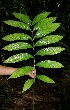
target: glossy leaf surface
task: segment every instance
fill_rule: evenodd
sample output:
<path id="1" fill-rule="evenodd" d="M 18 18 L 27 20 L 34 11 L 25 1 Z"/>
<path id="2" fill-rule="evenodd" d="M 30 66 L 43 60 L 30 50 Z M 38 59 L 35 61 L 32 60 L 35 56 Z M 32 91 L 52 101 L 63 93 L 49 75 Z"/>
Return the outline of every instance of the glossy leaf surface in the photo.
<path id="1" fill-rule="evenodd" d="M 65 50 L 65 48 L 57 47 L 47 47 L 49 48 L 45 48 L 40 50 L 35 54 L 38 55 L 42 55 L 40 56 L 49 55 L 53 55 L 59 53 L 64 50 Z"/>
<path id="2" fill-rule="evenodd" d="M 8 45 L 3 48 L 4 50 L 8 50 L 9 51 L 22 49 L 32 48 L 33 47 L 29 44 L 25 42 L 16 42 L 18 43 L 13 43 Z"/>
<path id="3" fill-rule="evenodd" d="M 21 28 L 22 29 L 30 30 L 30 29 L 29 25 L 22 22 L 12 20 L 8 20 L 3 22 L 5 23 L 12 26 Z"/>
<path id="4" fill-rule="evenodd" d="M 27 53 L 19 53 L 21 54 L 17 54 L 10 57 L 6 60 L 2 63 L 13 63 L 25 60 L 32 58 L 33 58 L 33 56 Z"/>
<path id="5" fill-rule="evenodd" d="M 32 39 L 29 35 L 22 33 L 13 33 L 15 34 L 11 34 L 4 37 L 1 39 L 8 41 L 21 40 L 28 40 L 28 39 L 32 40 Z"/>
<path id="6" fill-rule="evenodd" d="M 48 34 L 56 30 L 60 25 L 60 23 L 52 23 L 48 25 L 45 25 L 44 27 L 44 25 L 37 31 L 34 37 L 35 38 L 39 38 Z"/>
<path id="7" fill-rule="evenodd" d="M 33 25 L 38 22 L 47 17 L 51 12 L 45 12 L 38 14 L 33 20 L 32 25 Z"/>
<path id="8" fill-rule="evenodd" d="M 46 18 L 41 20 L 35 25 L 33 31 L 34 29 L 34 31 L 39 29 L 42 28 L 42 27 L 50 24 L 51 26 L 51 23 L 55 21 L 56 19 L 56 17 L 48 17 L 50 18 Z"/>
<path id="9" fill-rule="evenodd" d="M 40 46 L 49 44 L 58 42 L 60 40 L 64 37 L 63 36 L 57 35 L 50 35 L 43 37 L 43 38 L 36 42 L 35 46 Z"/>
<path id="10" fill-rule="evenodd" d="M 22 93 L 31 87 L 34 81 L 33 79 L 29 79 L 25 82 Z"/>
<path id="11" fill-rule="evenodd" d="M 23 76 L 27 74 L 34 69 L 30 66 L 24 66 L 26 67 L 19 68 L 15 71 L 14 71 L 10 77 L 7 79 L 13 78 L 17 78 Z"/>
<path id="12" fill-rule="evenodd" d="M 52 79 L 44 75 L 37 75 L 36 77 L 42 81 L 49 83 L 55 83 Z"/>
<path id="13" fill-rule="evenodd" d="M 58 68 L 65 67 L 60 63 L 55 61 L 45 60 L 46 61 L 42 61 L 36 64 L 36 66 L 47 68 Z"/>
<path id="14" fill-rule="evenodd" d="M 31 23 L 31 19 L 30 21 L 29 16 L 25 15 L 21 13 L 19 13 L 13 12 L 13 15 L 17 18 L 26 23 L 30 25 Z"/>

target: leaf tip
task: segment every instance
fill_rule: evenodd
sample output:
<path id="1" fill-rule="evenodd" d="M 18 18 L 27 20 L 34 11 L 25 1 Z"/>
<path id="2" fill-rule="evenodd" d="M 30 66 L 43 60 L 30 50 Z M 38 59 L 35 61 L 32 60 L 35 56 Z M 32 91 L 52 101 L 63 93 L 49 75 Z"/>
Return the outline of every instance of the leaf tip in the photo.
<path id="1" fill-rule="evenodd" d="M 9 80 L 11 78 L 6 79 Z"/>
<path id="2" fill-rule="evenodd" d="M 3 46 L 2 51 L 4 48 Z"/>
<path id="3" fill-rule="evenodd" d="M 22 92 L 23 94 L 23 91 Z"/>
<path id="4" fill-rule="evenodd" d="M 6 59 L 3 63 L 7 63 Z"/>
<path id="5" fill-rule="evenodd" d="M 11 13 L 14 14 L 16 12 Z"/>
<path id="6" fill-rule="evenodd" d="M 55 83 L 53 80 L 52 83 Z"/>
<path id="7" fill-rule="evenodd" d="M 4 23 L 6 23 L 6 21 L 1 21 Z"/>
<path id="8" fill-rule="evenodd" d="M 25 91 L 23 87 L 22 93 L 24 93 L 26 90 Z"/>
<path id="9" fill-rule="evenodd" d="M 24 91 L 23 89 L 22 93 L 26 92 Z"/>

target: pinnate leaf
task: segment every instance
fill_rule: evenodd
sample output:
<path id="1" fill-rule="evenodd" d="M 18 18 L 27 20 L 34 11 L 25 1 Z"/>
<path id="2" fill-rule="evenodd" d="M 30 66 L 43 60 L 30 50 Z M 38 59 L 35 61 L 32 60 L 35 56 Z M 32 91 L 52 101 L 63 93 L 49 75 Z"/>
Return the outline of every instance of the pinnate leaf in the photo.
<path id="1" fill-rule="evenodd" d="M 8 45 L 3 48 L 4 50 L 8 50 L 9 51 L 22 49 L 32 48 L 33 47 L 29 44 L 25 42 L 16 42 L 18 43 L 13 43 Z"/>
<path id="2" fill-rule="evenodd" d="M 31 87 L 34 81 L 33 79 L 29 79 L 25 82 L 22 93 L 24 92 Z"/>
<path id="3" fill-rule="evenodd" d="M 10 57 L 6 60 L 2 63 L 13 63 L 25 60 L 32 58 L 33 58 L 33 56 L 27 53 L 19 53 L 21 54 L 17 54 Z"/>
<path id="4" fill-rule="evenodd" d="M 5 23 L 12 26 L 21 28 L 22 29 L 30 30 L 30 29 L 29 25 L 22 22 L 12 20 L 8 20 L 3 22 Z"/>
<path id="5" fill-rule="evenodd" d="M 21 40 L 28 40 L 28 39 L 32 40 L 32 39 L 29 35 L 22 33 L 13 33 L 15 34 L 11 34 L 4 37 L 1 39 L 8 41 Z"/>
<path id="6" fill-rule="evenodd" d="M 29 16 L 25 15 L 21 13 L 19 13 L 13 12 L 13 15 L 17 18 L 26 23 L 30 25 L 31 23 L 31 19 L 30 21 Z"/>
<path id="7" fill-rule="evenodd" d="M 46 61 L 42 61 L 36 64 L 36 66 L 47 68 L 58 68 L 65 67 L 60 63 L 55 61 L 45 60 Z"/>
<path id="8" fill-rule="evenodd" d="M 26 67 L 19 68 L 12 73 L 12 75 L 7 79 L 14 78 L 15 78 L 23 76 L 27 74 L 34 69 L 30 66 L 24 66 Z"/>
<path id="9" fill-rule="evenodd" d="M 42 55 L 40 56 L 49 55 L 53 55 L 59 53 L 64 50 L 65 50 L 65 48 L 57 47 L 47 47 L 49 48 L 45 48 L 40 50 L 35 54 L 38 55 Z"/>
<path id="10" fill-rule="evenodd" d="M 57 35 L 50 35 L 43 37 L 43 38 L 36 42 L 35 46 L 40 46 L 49 44 L 58 42 L 60 40 L 64 37 L 63 36 Z"/>
<path id="11" fill-rule="evenodd" d="M 36 77 L 41 80 L 48 83 L 55 83 L 52 79 L 44 75 L 37 75 Z"/>

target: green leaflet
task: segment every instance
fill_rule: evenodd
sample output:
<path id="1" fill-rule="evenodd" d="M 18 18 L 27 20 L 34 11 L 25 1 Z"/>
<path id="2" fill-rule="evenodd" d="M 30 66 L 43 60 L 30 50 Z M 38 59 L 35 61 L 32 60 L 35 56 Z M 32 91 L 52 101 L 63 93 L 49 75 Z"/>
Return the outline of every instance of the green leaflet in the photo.
<path id="1" fill-rule="evenodd" d="M 41 80 L 48 83 L 55 83 L 52 79 L 44 75 L 37 75 L 36 77 Z"/>
<path id="2" fill-rule="evenodd" d="M 10 77 L 7 79 L 14 78 L 15 78 L 26 75 L 27 74 L 34 69 L 30 66 L 24 66 L 26 67 L 19 68 L 15 71 L 14 71 Z"/>
<path id="3" fill-rule="evenodd" d="M 49 48 L 45 48 L 38 51 L 35 55 L 42 55 L 40 56 L 49 55 L 53 55 L 59 53 L 64 50 L 65 50 L 65 48 L 57 47 L 47 47 Z"/>
<path id="4" fill-rule="evenodd" d="M 60 25 L 60 23 L 52 23 L 48 25 L 45 25 L 44 27 L 44 25 L 37 31 L 34 37 L 35 38 L 39 38 L 48 34 L 56 30 Z"/>
<path id="5" fill-rule="evenodd" d="M 30 25 L 31 23 L 31 19 L 30 21 L 29 16 L 25 15 L 21 13 L 19 13 L 13 12 L 13 15 L 17 18 L 26 23 Z"/>
<path id="6" fill-rule="evenodd" d="M 60 40 L 64 37 L 63 36 L 57 35 L 49 35 L 47 36 L 46 36 L 36 42 L 35 46 L 40 46 L 49 44 L 58 42 Z"/>
<path id="7" fill-rule="evenodd" d="M 11 34 L 4 37 L 1 39 L 8 41 L 21 40 L 28 40 L 28 39 L 32 40 L 32 39 L 29 35 L 22 33 L 13 33 L 15 34 Z"/>
<path id="8" fill-rule="evenodd" d="M 33 56 L 27 53 L 19 53 L 21 54 L 17 54 L 10 57 L 6 60 L 2 63 L 13 63 L 25 60 L 32 58 L 33 58 Z"/>
<path id="9" fill-rule="evenodd" d="M 12 20 L 8 20 L 3 22 L 5 23 L 12 26 L 21 28 L 22 29 L 30 30 L 30 29 L 29 25 L 22 22 Z"/>
<path id="10" fill-rule="evenodd" d="M 56 17 L 48 17 L 50 18 L 45 18 L 44 20 L 44 18 L 37 23 L 34 27 L 33 29 L 34 31 L 39 29 L 42 28 L 42 27 L 50 24 L 51 26 L 51 23 L 55 21 L 56 19 Z"/>
<path id="11" fill-rule="evenodd" d="M 25 82 L 22 93 L 31 87 L 34 81 L 33 79 L 29 79 Z"/>
<path id="12" fill-rule="evenodd" d="M 42 61 L 36 64 L 36 66 L 47 68 L 58 68 L 65 67 L 60 63 L 55 61 L 45 60 L 46 61 Z"/>
<path id="13" fill-rule="evenodd" d="M 45 12 L 38 14 L 33 20 L 32 25 L 33 25 L 38 22 L 42 20 L 42 19 L 47 17 L 51 12 Z"/>
<path id="14" fill-rule="evenodd" d="M 9 51 L 22 49 L 32 48 L 33 47 L 29 44 L 25 42 L 16 42 L 18 43 L 13 43 L 8 45 L 3 48 L 4 50 L 8 50 Z"/>

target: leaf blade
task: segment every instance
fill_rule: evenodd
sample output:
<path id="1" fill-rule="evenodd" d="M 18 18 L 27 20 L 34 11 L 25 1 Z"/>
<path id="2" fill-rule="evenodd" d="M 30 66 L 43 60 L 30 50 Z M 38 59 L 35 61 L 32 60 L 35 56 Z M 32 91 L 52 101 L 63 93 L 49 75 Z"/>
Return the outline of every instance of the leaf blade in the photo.
<path id="1" fill-rule="evenodd" d="M 62 39 L 63 37 L 64 36 L 56 35 L 50 35 L 46 36 L 36 42 L 35 46 L 39 46 L 46 45 L 53 43 L 55 43 Z"/>
<path id="2" fill-rule="evenodd" d="M 7 79 L 13 78 L 17 78 L 23 76 L 27 74 L 34 69 L 30 66 L 24 66 L 26 67 L 19 68 L 15 71 L 14 71 L 10 77 Z"/>
<path id="3" fill-rule="evenodd" d="M 36 77 L 42 81 L 44 82 L 51 83 L 55 83 L 52 79 L 44 75 L 37 75 Z"/>
<path id="4" fill-rule="evenodd" d="M 33 20 L 32 25 L 33 25 L 38 22 L 42 20 L 42 19 L 47 17 L 51 12 L 45 12 L 38 14 Z"/>
<path id="5" fill-rule="evenodd" d="M 45 25 L 44 27 L 44 25 L 37 31 L 34 37 L 35 38 L 39 38 L 48 34 L 49 34 L 57 29 L 60 25 L 60 23 L 52 23 L 48 25 Z"/>
<path id="6" fill-rule="evenodd" d="M 42 28 L 42 27 L 50 24 L 51 26 L 51 23 L 55 21 L 56 19 L 56 17 L 50 17 L 48 18 L 44 18 L 37 23 L 34 27 L 33 29 L 34 31 L 39 29 Z"/>
<path id="7" fill-rule="evenodd" d="M 21 40 L 30 40 L 28 39 L 32 40 L 32 39 L 29 35 L 22 33 L 13 33 L 15 34 L 11 34 L 4 37 L 1 39 L 8 41 Z"/>
<path id="8" fill-rule="evenodd" d="M 29 79 L 25 82 L 22 93 L 24 92 L 31 87 L 34 81 L 32 80 L 34 79 Z"/>
<path id="9" fill-rule="evenodd" d="M 28 18 L 30 17 L 21 13 L 19 13 L 13 12 L 12 14 L 17 18 L 26 23 L 30 25 L 31 24 L 31 20 Z"/>
<path id="10" fill-rule="evenodd" d="M 36 66 L 47 68 L 59 68 L 64 67 L 61 63 L 54 61 L 48 60 L 44 60 L 46 61 L 42 61 L 36 64 Z"/>
<path id="11" fill-rule="evenodd" d="M 31 59 L 29 58 L 33 58 L 33 56 L 27 53 L 19 53 L 21 54 L 17 54 L 10 57 L 2 63 L 13 63 L 21 61 Z"/>
<path id="12" fill-rule="evenodd" d="M 45 48 L 38 51 L 35 55 L 42 55 L 40 56 L 49 55 L 53 55 L 59 53 L 64 50 L 65 50 L 65 48 L 57 47 L 47 47 L 49 48 Z"/>
<path id="13" fill-rule="evenodd" d="M 29 44 L 25 42 L 16 42 L 18 43 L 13 43 L 8 45 L 3 48 L 2 49 L 10 51 L 15 50 L 24 49 L 31 48 L 33 47 Z"/>
<path id="14" fill-rule="evenodd" d="M 6 20 L 8 21 L 3 21 L 5 24 L 10 25 L 14 27 L 17 27 L 23 29 L 30 30 L 30 29 L 29 25 L 22 22 L 11 20 Z"/>

